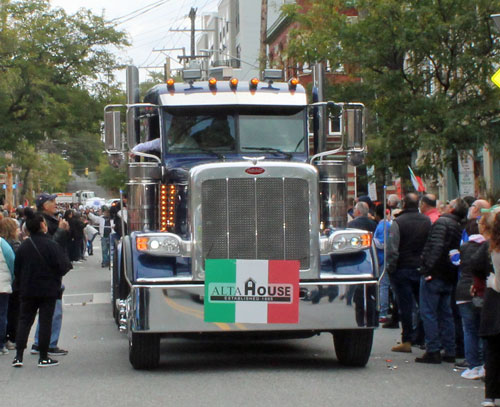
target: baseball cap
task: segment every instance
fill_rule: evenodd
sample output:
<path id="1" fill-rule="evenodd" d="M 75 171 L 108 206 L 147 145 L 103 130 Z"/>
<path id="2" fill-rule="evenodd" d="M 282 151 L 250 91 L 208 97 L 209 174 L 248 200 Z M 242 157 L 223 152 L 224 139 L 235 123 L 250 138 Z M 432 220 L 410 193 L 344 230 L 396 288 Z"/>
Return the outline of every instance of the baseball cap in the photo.
<path id="1" fill-rule="evenodd" d="M 39 194 L 36 199 L 35 201 L 36 205 L 37 208 L 40 209 L 42 208 L 44 203 L 48 201 L 55 200 L 57 196 L 56 194 L 51 194 L 44 192 L 40 194 Z"/>

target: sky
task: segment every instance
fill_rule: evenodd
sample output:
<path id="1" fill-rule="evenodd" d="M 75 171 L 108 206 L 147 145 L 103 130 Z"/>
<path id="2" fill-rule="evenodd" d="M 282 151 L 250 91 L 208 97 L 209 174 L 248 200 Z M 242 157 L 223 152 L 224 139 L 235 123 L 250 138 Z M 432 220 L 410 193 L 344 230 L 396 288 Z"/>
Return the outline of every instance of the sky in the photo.
<path id="1" fill-rule="evenodd" d="M 132 45 L 122 51 L 114 50 L 123 62 L 141 67 L 154 66 L 162 66 L 166 58 L 165 53 L 155 52 L 152 49 L 159 49 L 185 47 L 188 55 L 190 47 L 190 32 L 171 32 L 170 29 L 190 29 L 190 21 L 188 17 L 191 7 L 197 8 L 197 18 L 196 28 L 201 27 L 199 18 L 202 13 L 216 11 L 219 0 L 77 0 L 50 0 L 52 7 L 63 8 L 69 14 L 73 14 L 82 8 L 91 9 L 94 14 L 102 15 L 108 20 L 118 19 L 117 29 L 127 32 Z M 117 81 L 125 83 L 125 72 L 116 72 Z M 146 80 L 148 68 L 140 68 L 140 80 Z M 175 60 L 183 51 L 172 51 L 168 53 Z M 172 62 L 172 68 L 177 67 Z"/>

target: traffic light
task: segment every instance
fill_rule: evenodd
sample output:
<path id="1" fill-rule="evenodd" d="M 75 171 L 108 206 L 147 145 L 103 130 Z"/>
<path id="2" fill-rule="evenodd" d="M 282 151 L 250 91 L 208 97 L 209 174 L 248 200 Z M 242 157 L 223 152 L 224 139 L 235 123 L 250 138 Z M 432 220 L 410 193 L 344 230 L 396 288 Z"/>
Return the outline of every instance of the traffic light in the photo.
<path id="1" fill-rule="evenodd" d="M 72 171 L 70 167 L 68 170 L 68 176 L 71 176 L 72 175 Z"/>
<path id="2" fill-rule="evenodd" d="M 84 171 L 85 176 L 88 176 L 89 174 L 88 168 L 86 167 Z"/>

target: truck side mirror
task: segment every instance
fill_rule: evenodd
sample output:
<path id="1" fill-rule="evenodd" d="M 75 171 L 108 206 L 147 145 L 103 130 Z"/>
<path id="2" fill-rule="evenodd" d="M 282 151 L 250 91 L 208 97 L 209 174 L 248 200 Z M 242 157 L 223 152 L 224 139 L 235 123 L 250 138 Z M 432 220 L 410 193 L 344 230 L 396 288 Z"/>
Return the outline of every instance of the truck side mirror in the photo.
<path id="1" fill-rule="evenodd" d="M 105 113 L 105 141 L 105 149 L 108 151 L 121 151 L 121 119 L 119 111 L 109 111 Z"/>
<path id="2" fill-rule="evenodd" d="M 364 108 L 363 104 L 349 104 L 344 106 L 342 117 L 342 128 L 344 143 L 345 150 L 359 150 L 365 148 L 365 131 Z"/>

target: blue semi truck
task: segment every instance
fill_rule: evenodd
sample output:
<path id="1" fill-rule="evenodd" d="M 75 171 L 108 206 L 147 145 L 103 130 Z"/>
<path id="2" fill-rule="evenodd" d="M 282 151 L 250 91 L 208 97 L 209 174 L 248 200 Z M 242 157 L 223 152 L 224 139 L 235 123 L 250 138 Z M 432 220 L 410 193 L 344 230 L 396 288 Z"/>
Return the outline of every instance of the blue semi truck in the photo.
<path id="1" fill-rule="evenodd" d="M 105 143 L 110 163 L 127 165 L 127 214 L 123 220 L 125 232 L 116 246 L 112 269 L 112 302 L 113 314 L 120 329 L 128 334 L 130 362 L 135 369 L 153 369 L 160 363 L 160 340 L 165 337 L 284 338 L 308 337 L 331 332 L 339 361 L 344 365 L 365 366 L 370 355 L 377 318 L 378 266 L 370 233 L 347 228 L 347 163 L 364 150 L 364 108 L 356 103 L 308 102 L 304 88 L 293 78 L 287 82 L 280 81 L 281 72 L 265 70 L 261 80 L 240 81 L 235 78 L 213 78 L 200 82 L 201 70 L 184 69 L 184 82 L 170 80 L 151 89 L 140 99 L 137 67 L 127 67 L 127 104 L 105 107 Z M 327 122 L 333 117 L 340 125 L 339 148 L 325 152 Z M 155 150 L 130 154 L 135 145 L 154 140 Z M 353 308 L 340 299 L 342 292 L 353 297 Z"/>

